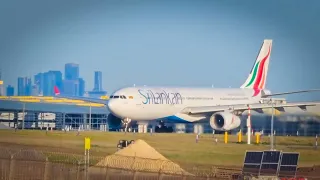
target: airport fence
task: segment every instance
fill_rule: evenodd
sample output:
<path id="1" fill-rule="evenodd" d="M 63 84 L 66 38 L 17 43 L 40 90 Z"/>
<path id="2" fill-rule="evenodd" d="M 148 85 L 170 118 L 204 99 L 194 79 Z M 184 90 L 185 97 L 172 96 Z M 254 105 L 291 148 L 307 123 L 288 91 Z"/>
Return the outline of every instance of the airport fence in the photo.
<path id="1" fill-rule="evenodd" d="M 106 157 L 90 156 L 89 163 L 85 164 L 84 155 L 72 154 L 57 152 L 42 151 L 33 149 L 24 149 L 0 147 L 0 180 L 10 180 L 17 179 L 21 180 L 25 179 L 40 180 L 52 180 L 56 179 L 63 180 L 87 180 L 91 179 L 98 180 L 100 179 L 107 180 L 132 179 L 137 180 L 198 180 L 223 180 L 227 179 L 231 180 L 239 179 L 243 179 L 240 168 L 217 167 L 199 166 L 184 166 L 182 171 L 175 163 L 170 161 L 146 159 L 134 157 L 118 156 L 112 155 L 112 158 L 106 159 Z M 313 180 L 320 179 L 319 172 L 320 166 L 316 167 L 303 168 L 299 168 L 297 175 L 307 178 L 309 180 Z"/>
<path id="2" fill-rule="evenodd" d="M 194 167 L 182 170 L 174 163 L 170 161 L 145 159 L 136 157 L 114 156 L 106 161 L 106 157 L 99 157 L 91 156 L 86 166 L 84 155 L 79 155 L 56 152 L 50 152 L 31 149 L 19 149 L 0 147 L 0 180 L 29 179 L 49 180 L 53 179 L 80 180 L 96 179 L 111 180 L 124 179 L 147 180 L 151 179 L 158 180 L 174 180 L 179 179 L 183 180 L 212 179 L 237 179 L 240 173 L 240 169 L 220 168 L 216 167 L 204 168 Z"/>

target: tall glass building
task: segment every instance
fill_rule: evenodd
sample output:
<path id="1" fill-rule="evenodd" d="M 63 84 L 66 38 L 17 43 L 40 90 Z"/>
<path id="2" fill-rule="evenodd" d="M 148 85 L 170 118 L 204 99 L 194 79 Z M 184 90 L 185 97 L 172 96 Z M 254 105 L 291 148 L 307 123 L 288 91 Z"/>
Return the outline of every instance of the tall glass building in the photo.
<path id="1" fill-rule="evenodd" d="M 100 71 L 95 71 L 94 76 L 94 87 L 93 91 L 102 91 L 102 72 Z"/>
<path id="2" fill-rule="evenodd" d="M 18 96 L 30 96 L 31 94 L 32 87 L 31 80 L 30 78 L 24 77 L 19 77 L 18 80 Z"/>
<path id="3" fill-rule="evenodd" d="M 65 65 L 65 80 L 78 80 L 79 78 L 79 65 L 74 63 L 68 63 L 66 64 Z"/>
<path id="4" fill-rule="evenodd" d="M 59 71 L 49 71 L 45 73 L 43 73 L 43 89 L 42 87 L 43 95 L 46 96 L 53 96 L 54 94 L 54 86 L 57 86 L 60 90 L 62 87 L 62 73 Z"/>
<path id="5" fill-rule="evenodd" d="M 10 85 L 8 85 L 6 89 L 6 96 L 14 96 L 14 87 Z"/>

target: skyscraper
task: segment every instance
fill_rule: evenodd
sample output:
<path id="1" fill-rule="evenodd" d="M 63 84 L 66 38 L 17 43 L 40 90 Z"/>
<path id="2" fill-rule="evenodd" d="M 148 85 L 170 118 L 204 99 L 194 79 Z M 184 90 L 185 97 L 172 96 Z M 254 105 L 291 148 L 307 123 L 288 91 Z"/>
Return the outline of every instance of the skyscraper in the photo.
<path id="1" fill-rule="evenodd" d="M 79 78 L 79 96 L 84 96 L 85 90 L 85 81 L 81 78 Z"/>
<path id="2" fill-rule="evenodd" d="M 33 86 L 32 84 L 31 91 L 31 96 L 38 96 L 39 94 L 38 90 L 38 86 L 34 84 Z"/>
<path id="3" fill-rule="evenodd" d="M 79 78 L 79 65 L 74 63 L 68 63 L 66 64 L 65 65 L 65 80 L 78 80 Z"/>
<path id="4" fill-rule="evenodd" d="M 32 89 L 31 79 L 26 77 L 19 77 L 18 80 L 18 96 L 27 96 L 31 95 L 31 87 Z"/>
<path id="5" fill-rule="evenodd" d="M 62 87 L 62 73 L 59 71 L 49 71 L 43 74 L 43 95 L 46 96 L 53 96 L 54 94 L 54 86 L 57 86 L 60 90 Z"/>
<path id="6" fill-rule="evenodd" d="M 49 71 L 49 73 L 52 73 L 54 75 L 55 79 L 55 85 L 60 89 L 62 89 L 63 82 L 62 77 L 62 72 L 60 71 Z"/>
<path id="7" fill-rule="evenodd" d="M 25 93 L 26 96 L 31 96 L 32 92 L 32 83 L 31 78 L 27 78 L 26 76 L 26 82 L 25 91 L 26 95 Z"/>
<path id="8" fill-rule="evenodd" d="M 14 96 L 14 87 L 10 85 L 8 85 L 6 89 L 6 96 Z"/>
<path id="9" fill-rule="evenodd" d="M 24 78 L 22 77 L 18 77 L 18 91 L 17 95 L 20 96 L 26 95 L 25 94 L 25 85 Z"/>
<path id="10" fill-rule="evenodd" d="M 94 78 L 94 87 L 93 91 L 102 91 L 102 72 L 100 71 L 95 71 Z"/>
<path id="11" fill-rule="evenodd" d="M 34 83 L 37 87 L 37 94 L 43 94 L 44 80 L 44 73 L 38 73 L 38 74 L 34 76 Z"/>
<path id="12" fill-rule="evenodd" d="M 70 96 L 78 96 L 79 94 L 79 80 L 65 80 L 67 79 L 63 80 L 63 95 Z"/>
<path id="13" fill-rule="evenodd" d="M 104 96 L 108 93 L 105 91 L 103 91 L 102 86 L 102 72 L 100 71 L 95 71 L 94 78 L 94 86 L 93 90 L 88 92 L 88 96 L 90 97 L 97 98 L 101 98 L 99 97 Z"/>

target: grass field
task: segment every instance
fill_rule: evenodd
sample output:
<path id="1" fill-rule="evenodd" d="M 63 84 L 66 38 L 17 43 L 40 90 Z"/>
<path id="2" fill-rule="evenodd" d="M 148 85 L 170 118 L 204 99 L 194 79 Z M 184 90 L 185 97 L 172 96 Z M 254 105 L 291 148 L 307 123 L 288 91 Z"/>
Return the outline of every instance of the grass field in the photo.
<path id="1" fill-rule="evenodd" d="M 171 160 L 185 166 L 212 166 L 210 165 L 241 167 L 244 159 L 244 154 L 246 150 L 266 150 L 270 149 L 269 141 L 269 137 L 262 137 L 262 143 L 258 145 L 255 144 L 255 137 L 252 137 L 252 144 L 250 145 L 237 143 L 237 136 L 233 135 L 229 135 L 229 143 L 225 144 L 223 135 L 214 135 L 219 139 L 216 145 L 212 134 L 205 135 L 201 135 L 198 143 L 195 142 L 195 134 L 144 134 L 100 132 L 80 132 L 79 137 L 76 132 L 68 132 L 54 131 L 46 133 L 45 131 L 19 130 L 16 132 L 13 130 L 0 130 L 0 147 L 11 148 L 34 148 L 32 149 L 54 152 L 60 152 L 83 155 L 84 151 L 84 137 L 91 137 L 91 147 L 90 154 L 93 156 L 106 156 L 115 152 L 118 141 L 122 139 L 131 140 L 142 139 L 166 157 Z M 279 137 L 275 137 L 276 149 L 288 152 L 300 152 L 299 166 L 307 166 L 320 165 L 320 149 L 316 150 L 314 146 L 315 142 L 315 137 Z M 246 142 L 246 136 L 243 136 L 243 141 Z"/>

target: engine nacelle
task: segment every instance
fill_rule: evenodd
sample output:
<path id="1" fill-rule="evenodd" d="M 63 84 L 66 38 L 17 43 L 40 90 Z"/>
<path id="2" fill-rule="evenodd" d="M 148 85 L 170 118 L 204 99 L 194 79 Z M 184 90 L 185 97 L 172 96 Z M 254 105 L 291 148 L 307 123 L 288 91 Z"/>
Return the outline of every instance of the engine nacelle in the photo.
<path id="1" fill-rule="evenodd" d="M 228 131 L 236 128 L 240 126 L 241 122 L 241 121 L 240 117 L 228 112 L 221 112 L 213 114 L 210 118 L 210 125 L 213 129 L 223 131 Z"/>

